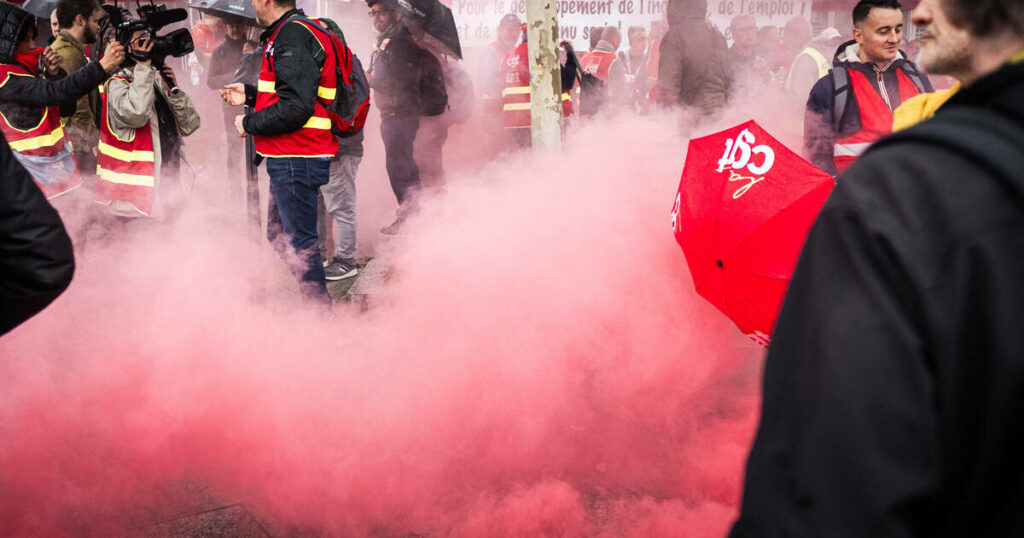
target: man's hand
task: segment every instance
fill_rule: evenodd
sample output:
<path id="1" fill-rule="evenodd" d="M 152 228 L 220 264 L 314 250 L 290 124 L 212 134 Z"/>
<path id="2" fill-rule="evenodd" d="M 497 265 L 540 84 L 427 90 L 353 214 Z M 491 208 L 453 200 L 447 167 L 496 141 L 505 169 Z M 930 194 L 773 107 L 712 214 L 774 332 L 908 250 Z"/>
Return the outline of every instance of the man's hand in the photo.
<path id="1" fill-rule="evenodd" d="M 125 47 L 119 42 L 113 41 L 108 44 L 103 57 L 99 62 L 101 66 L 108 74 L 112 73 L 118 69 L 124 61 L 125 57 Z"/>
<path id="2" fill-rule="evenodd" d="M 42 57 L 42 62 L 48 74 L 53 75 L 57 75 L 60 71 L 61 56 L 49 47 L 47 47 L 43 50 Z"/>
<path id="3" fill-rule="evenodd" d="M 237 132 L 239 136 L 244 138 L 248 135 L 245 131 L 243 125 L 244 115 L 236 115 L 234 122 Z"/>
<path id="4" fill-rule="evenodd" d="M 245 105 L 246 97 L 244 86 L 242 83 L 232 83 L 219 90 L 220 95 L 224 101 L 230 105 L 237 106 Z"/>
<path id="5" fill-rule="evenodd" d="M 155 42 L 151 39 L 145 39 L 145 45 L 142 44 L 142 39 L 132 42 L 132 52 L 136 52 L 143 53 L 147 56 L 147 60 L 140 60 L 136 59 L 136 62 L 140 65 L 146 66 L 148 67 L 152 65 L 152 59 L 148 55 L 153 49 Z"/>
<path id="6" fill-rule="evenodd" d="M 246 41 L 243 46 L 242 51 L 243 53 L 247 53 L 252 52 L 256 50 L 256 46 L 253 42 L 249 41 Z"/>
<path id="7" fill-rule="evenodd" d="M 177 86 L 176 76 L 173 70 L 170 66 L 166 64 L 160 67 L 161 73 L 169 80 L 173 83 L 174 86 Z"/>

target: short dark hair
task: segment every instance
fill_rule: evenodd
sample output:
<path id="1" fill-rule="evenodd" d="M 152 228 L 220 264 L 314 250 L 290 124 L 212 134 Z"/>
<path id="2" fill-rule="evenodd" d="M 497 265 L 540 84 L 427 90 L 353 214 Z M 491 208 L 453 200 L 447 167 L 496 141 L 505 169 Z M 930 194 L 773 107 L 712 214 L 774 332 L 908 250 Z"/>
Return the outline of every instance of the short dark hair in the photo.
<path id="1" fill-rule="evenodd" d="M 982 36 L 998 34 L 1009 32 L 1024 37 L 1024 3 L 1019 0 L 941 0 L 942 5 L 950 19 L 954 24 L 962 28 L 966 28 L 971 35 Z"/>
<path id="2" fill-rule="evenodd" d="M 70 28 L 78 15 L 82 15 L 85 19 L 89 19 L 93 12 L 100 8 L 100 4 L 98 0 L 58 0 L 56 7 L 56 14 L 58 23 L 61 28 Z"/>
<path id="3" fill-rule="evenodd" d="M 871 10 L 875 8 L 892 9 L 902 10 L 902 7 L 898 0 L 860 0 L 854 8 L 852 16 L 853 24 L 857 25 L 867 19 Z"/>

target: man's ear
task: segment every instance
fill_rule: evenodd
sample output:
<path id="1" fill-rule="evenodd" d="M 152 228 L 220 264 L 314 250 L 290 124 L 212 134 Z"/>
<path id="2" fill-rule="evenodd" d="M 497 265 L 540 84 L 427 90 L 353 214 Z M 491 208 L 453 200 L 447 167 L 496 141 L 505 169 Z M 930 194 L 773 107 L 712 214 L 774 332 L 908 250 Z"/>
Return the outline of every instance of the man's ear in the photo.
<path id="1" fill-rule="evenodd" d="M 861 44 L 863 39 L 863 35 L 862 30 L 858 27 L 854 25 L 852 32 L 852 36 L 857 43 Z"/>

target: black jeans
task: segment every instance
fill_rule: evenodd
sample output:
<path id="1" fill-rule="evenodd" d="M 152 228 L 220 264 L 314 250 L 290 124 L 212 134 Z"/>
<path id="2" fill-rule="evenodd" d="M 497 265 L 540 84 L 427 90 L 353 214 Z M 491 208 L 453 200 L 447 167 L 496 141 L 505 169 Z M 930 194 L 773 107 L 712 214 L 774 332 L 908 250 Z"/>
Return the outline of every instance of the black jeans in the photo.
<path id="1" fill-rule="evenodd" d="M 419 127 L 419 116 L 390 116 L 383 113 L 381 123 L 381 135 L 386 154 L 386 167 L 392 188 L 400 206 L 410 206 L 414 204 L 413 200 L 420 187 L 420 180 L 419 171 L 414 158 L 414 143 Z"/>

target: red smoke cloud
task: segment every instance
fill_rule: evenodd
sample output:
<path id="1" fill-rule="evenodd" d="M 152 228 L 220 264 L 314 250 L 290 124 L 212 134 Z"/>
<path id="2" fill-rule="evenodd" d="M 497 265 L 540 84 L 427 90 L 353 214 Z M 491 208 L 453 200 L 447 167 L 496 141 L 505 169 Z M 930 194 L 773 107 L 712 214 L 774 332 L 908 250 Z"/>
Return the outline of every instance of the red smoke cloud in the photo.
<path id="1" fill-rule="evenodd" d="M 281 262 L 264 247 L 254 248 L 227 220 L 216 201 L 198 201 L 178 223 L 112 234 L 87 246 L 71 289 L 44 313 L 0 341 L 0 526 L 8 535 L 134 535 L 163 520 L 214 506 L 243 501 L 276 534 L 482 536 L 713 536 L 723 535 L 736 512 L 744 460 L 754 428 L 761 351 L 696 294 L 670 228 L 669 213 L 685 154 L 685 139 L 663 121 L 641 119 L 574 129 L 562 157 L 515 154 L 460 174 L 460 162 L 450 163 L 448 194 L 427 202 L 406 235 L 376 249 L 393 268 L 388 288 L 366 314 L 341 306 L 330 321 L 303 311 Z M 391 207 L 375 130 L 368 130 L 367 155 L 359 176 L 361 221 L 386 222 Z M 368 224 L 360 236 L 376 240 Z"/>

